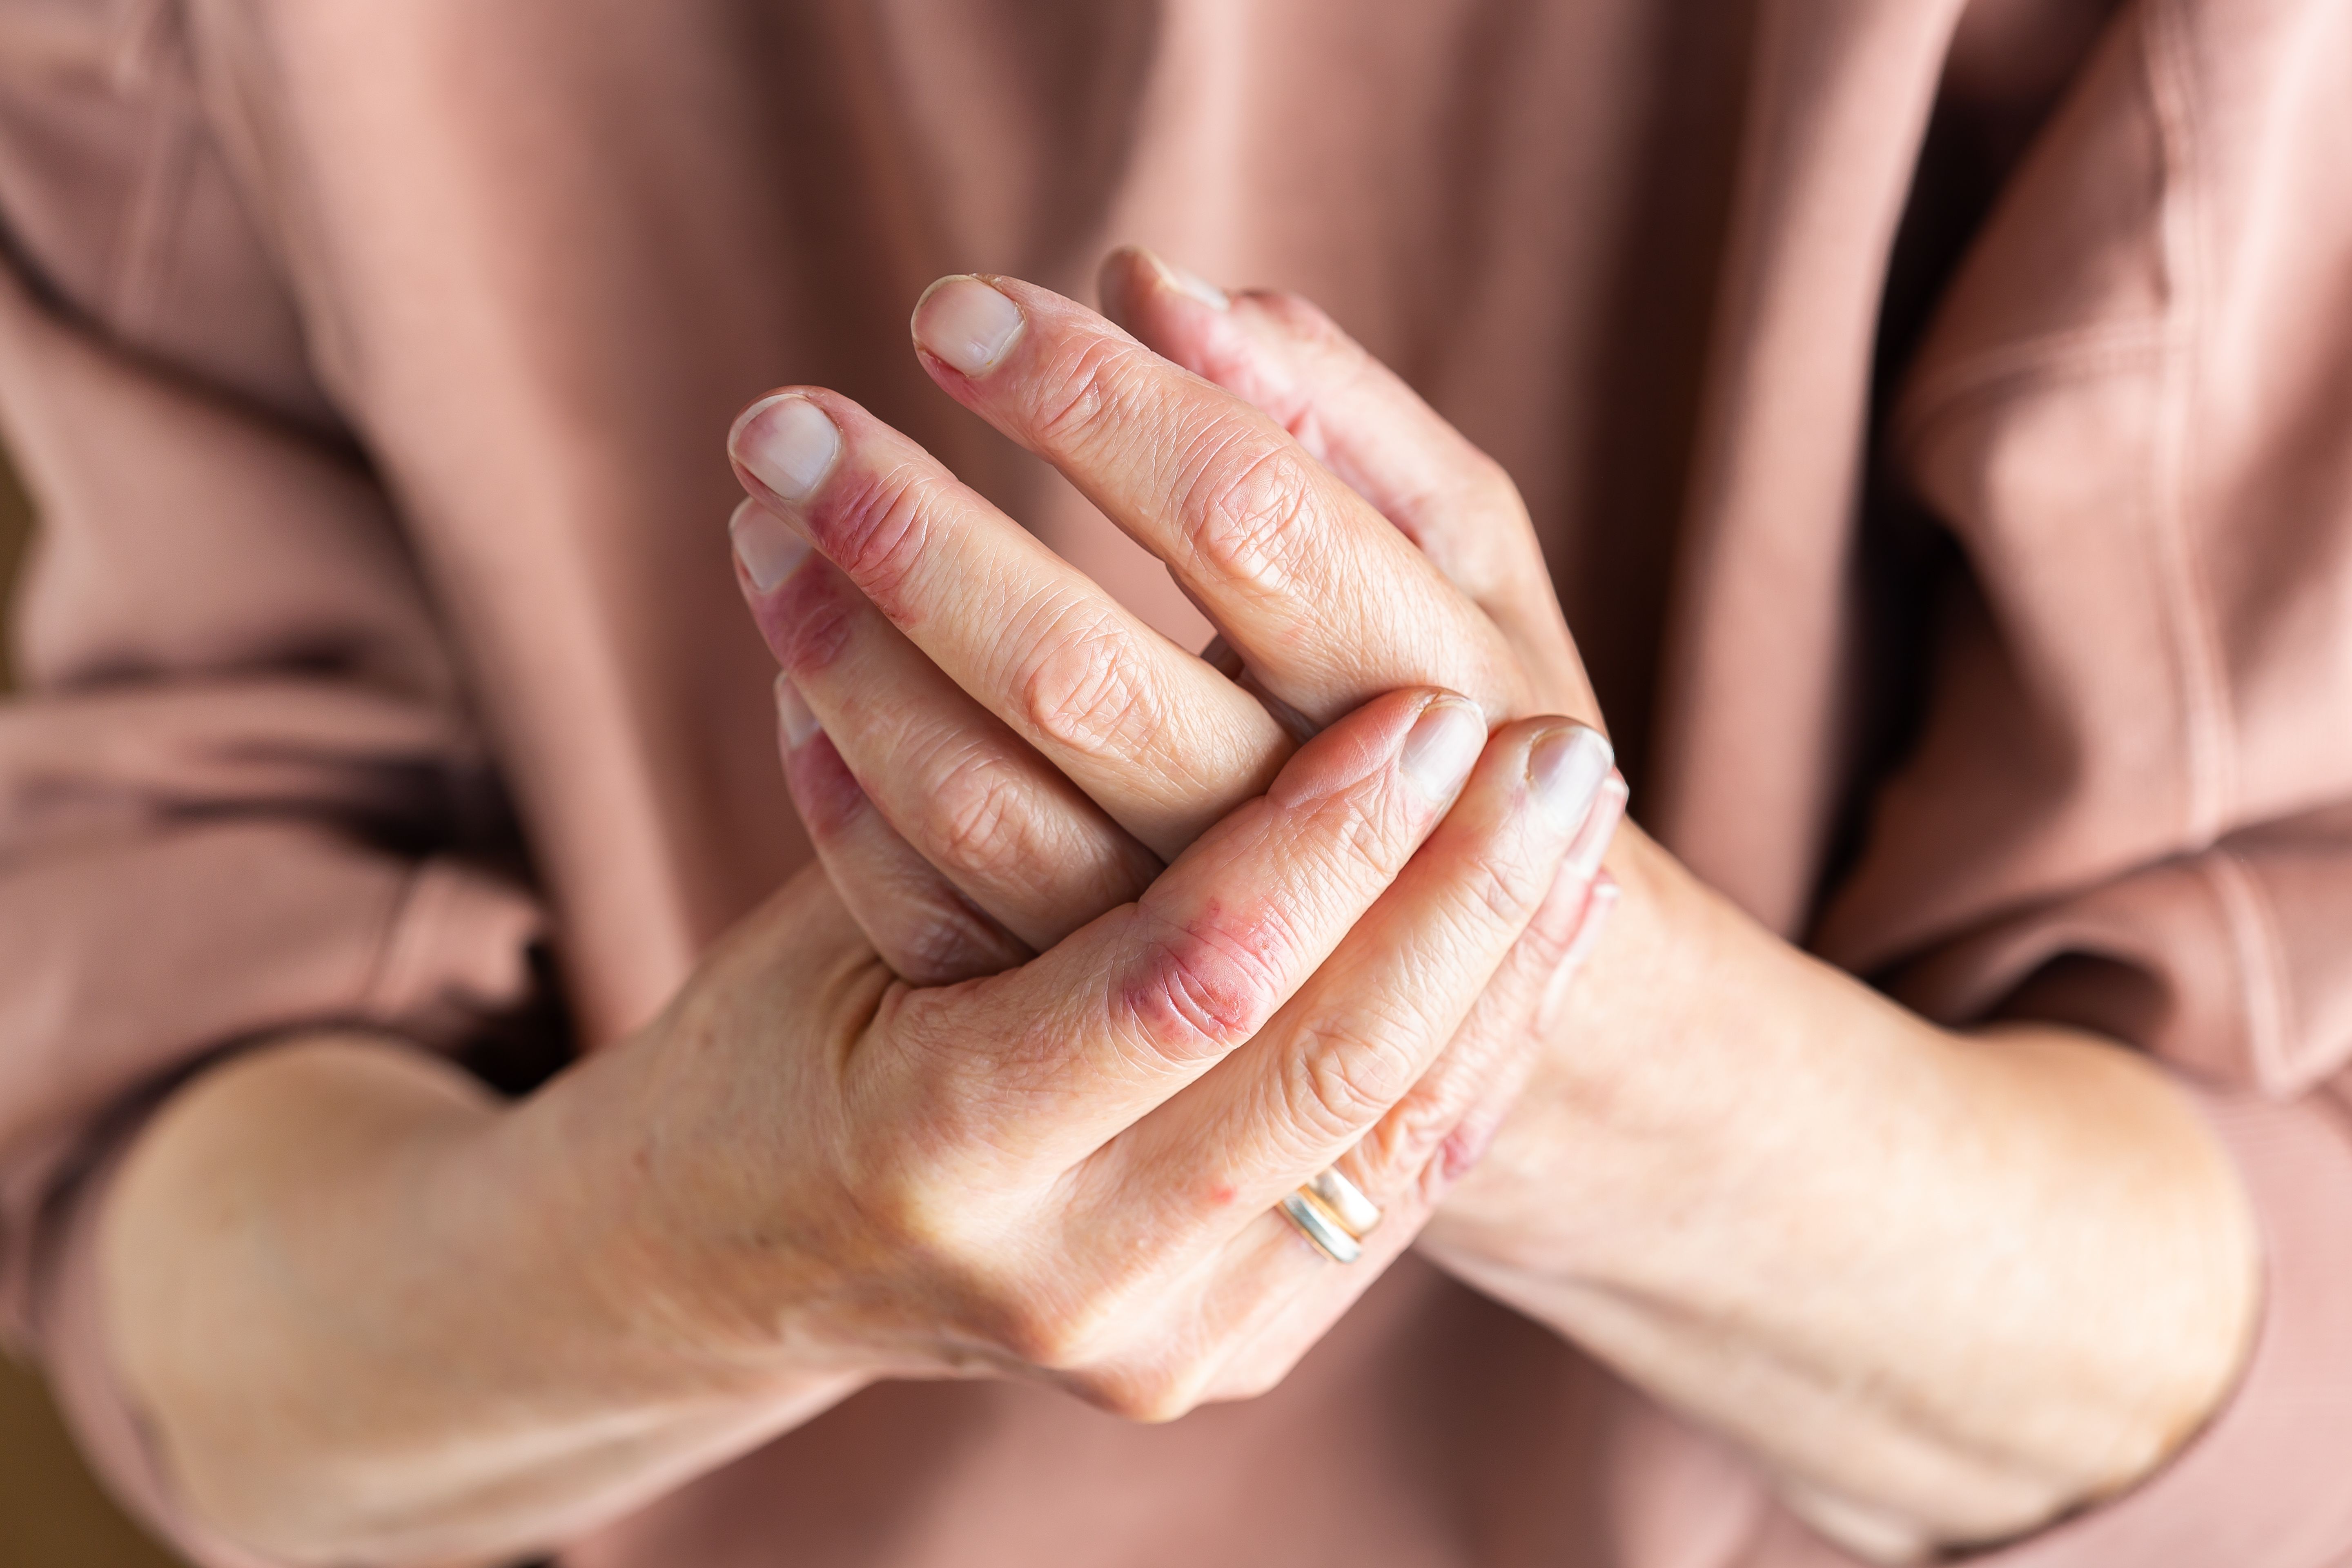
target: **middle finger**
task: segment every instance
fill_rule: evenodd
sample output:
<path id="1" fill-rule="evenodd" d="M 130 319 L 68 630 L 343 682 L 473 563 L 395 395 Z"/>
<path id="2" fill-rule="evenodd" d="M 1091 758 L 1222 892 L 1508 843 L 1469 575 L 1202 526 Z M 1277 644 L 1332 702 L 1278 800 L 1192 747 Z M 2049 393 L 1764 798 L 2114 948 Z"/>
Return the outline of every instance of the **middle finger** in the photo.
<path id="1" fill-rule="evenodd" d="M 1009 278 L 950 277 L 932 285 L 913 315 L 915 342 L 941 386 L 1013 440 L 1052 463 L 1104 513 L 1165 563 L 1268 690 L 1317 723 L 1327 723 L 1381 691 L 1433 681 L 1473 696 L 1495 722 L 1517 716 L 1525 696 L 1517 661 L 1493 621 L 1397 529 L 1261 409 L 1155 354 L 1093 311 L 1049 290 Z M 1335 624 L 1365 631 L 1339 639 L 1304 632 Z"/>

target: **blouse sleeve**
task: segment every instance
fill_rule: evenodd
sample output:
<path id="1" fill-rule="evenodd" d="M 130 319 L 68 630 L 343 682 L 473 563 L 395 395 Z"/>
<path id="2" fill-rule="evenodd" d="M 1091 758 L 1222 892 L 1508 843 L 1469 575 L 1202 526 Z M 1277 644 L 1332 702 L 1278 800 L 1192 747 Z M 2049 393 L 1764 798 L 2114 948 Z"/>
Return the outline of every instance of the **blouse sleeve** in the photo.
<path id="1" fill-rule="evenodd" d="M 2352 141 L 2352 16 L 2341 5 L 2269 0 L 2258 5 L 2167 3 L 2126 10 L 1964 261 L 1899 401 L 1892 445 L 1911 491 L 1951 534 L 1968 568 L 1946 604 L 1922 738 L 1880 795 L 1861 863 L 1831 902 L 1816 939 L 1826 954 L 1954 1026 L 2009 1016 L 2074 1023 L 2146 1048 L 2177 1074 L 2242 1172 L 2266 1247 L 2266 1300 L 2258 1345 L 2235 1396 L 2171 1463 L 2132 1492 L 1983 1561 L 2006 1567 L 2323 1568 L 2352 1560 L 2352 1502 L 2339 1458 L 2352 1419 L 2352 1125 L 2345 1112 L 2352 1037 L 2352 192 L 2341 158 Z"/>
<path id="2" fill-rule="evenodd" d="M 41 1359 L 102 1471 L 152 1515 L 156 1495 L 129 1416 L 108 1389 L 89 1279 L 96 1179 L 152 1102 L 209 1059 L 268 1035 L 320 1024 L 365 1027 L 437 1050 L 464 1047 L 530 998 L 541 910 L 520 880 L 513 832 L 392 509 L 351 442 L 321 417 L 300 364 L 250 360 L 284 334 L 288 312 L 170 75 L 125 68 L 115 20 L 165 8 L 56 5 L 0 17 L 0 215 L 10 260 L 0 266 L 0 431 L 37 511 L 38 533 L 13 608 L 17 695 L 0 707 L 0 1339 Z M 194 1555 L 231 1559 L 162 1522 Z"/>

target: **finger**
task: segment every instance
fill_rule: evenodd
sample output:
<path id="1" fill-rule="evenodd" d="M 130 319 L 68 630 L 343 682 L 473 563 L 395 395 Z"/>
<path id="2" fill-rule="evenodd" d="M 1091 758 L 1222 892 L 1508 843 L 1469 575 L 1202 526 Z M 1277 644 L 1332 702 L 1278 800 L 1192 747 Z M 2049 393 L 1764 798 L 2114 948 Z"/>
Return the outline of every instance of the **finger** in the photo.
<path id="1" fill-rule="evenodd" d="M 807 539 L 961 689 L 1003 721 L 1150 849 L 1170 857 L 1237 805 L 1265 789 L 1291 743 L 1262 707 L 1210 667 L 1150 628 L 906 438 L 839 395 L 809 389 L 771 395 L 740 417 L 729 447 L 748 490 Z"/>
<path id="2" fill-rule="evenodd" d="M 1481 1160 L 1535 1066 L 1545 1032 L 1541 1021 L 1548 1002 L 1579 969 L 1618 900 L 1619 886 L 1605 874 L 1582 875 L 1564 866 L 1545 909 L 1532 922 L 1445 1051 L 1409 1095 L 1360 1142 L 1335 1164 L 1384 1211 L 1409 1194 L 1426 1213 Z"/>
<path id="3" fill-rule="evenodd" d="M 1312 302 L 1281 292 L 1226 294 L 1173 268 L 1149 251 L 1129 246 L 1107 258 L 1099 279 L 1107 314 L 1160 355 L 1261 408 L 1416 544 L 1442 573 L 1504 626 L 1525 658 L 1538 663 L 1537 690 L 1564 711 L 1591 712 L 1589 688 L 1562 619 L 1548 565 L 1523 502 L 1506 471 L 1433 409 L 1403 379 L 1357 343 Z"/>
<path id="4" fill-rule="evenodd" d="M 1109 1189 L 1159 1193 L 1165 1223 L 1200 1223 L 1220 1209 L 1250 1217 L 1363 1140 L 1412 1089 L 1452 1039 L 1547 900 L 1607 780 L 1612 762 L 1606 740 L 1584 726 L 1548 718 L 1523 721 L 1499 731 L 1444 824 L 1323 967 L 1246 1047 L 1111 1147 L 1097 1163 Z"/>
<path id="5" fill-rule="evenodd" d="M 1414 1089 L 1339 1167 L 1383 1210 L 1375 1228 L 1360 1237 L 1362 1255 L 1348 1268 L 1334 1268 L 1277 1214 L 1270 1213 L 1232 1241 L 1202 1295 L 1198 1314 L 1232 1350 L 1223 1359 L 1193 1373 L 1199 1386 L 1182 1391 L 1185 1403 L 1253 1397 L 1273 1387 L 1381 1272 L 1415 1240 L 1448 1186 L 1475 1162 L 1532 1068 L 1538 1037 L 1531 1021 L 1556 968 L 1576 965 L 1613 900 L 1614 882 L 1580 872 L 1570 855 L 1547 898 L 1455 1037 Z"/>
<path id="6" fill-rule="evenodd" d="M 986 1124 L 961 1130 L 965 1146 L 1020 1149 L 1066 1170 L 1251 1039 L 1323 963 L 1395 878 L 1459 792 L 1485 742 L 1484 718 L 1465 698 L 1414 690 L 1376 700 L 1302 747 L 1266 795 L 1242 806 L 1187 852 L 1138 901 L 1110 912 L 1018 971 L 950 990 L 908 994 L 890 1020 L 894 1049 L 873 1052 L 877 1095 L 919 1095 L 926 1106 L 960 1106 Z"/>
<path id="7" fill-rule="evenodd" d="M 1493 623 L 1387 521 L 1259 409 L 1152 353 L 1095 313 L 1053 292 L 1012 279 L 956 277 L 935 283 L 917 309 L 912 326 L 924 363 L 942 388 L 1064 473 L 1095 504 L 1163 563 L 1270 689 L 1320 724 L 1381 691 L 1429 681 L 1435 670 L 1499 717 L 1516 711 L 1524 694 L 1516 664 Z"/>
<path id="8" fill-rule="evenodd" d="M 784 672 L 779 697 L 821 728 L 830 743 L 898 837 L 1021 942 L 1041 952 L 1097 914 L 1139 896 L 1162 864 L 1009 728 L 960 689 L 840 574 L 756 501 L 745 500 L 730 523 L 740 581 L 759 626 Z"/>
<path id="9" fill-rule="evenodd" d="M 936 985 L 1013 968 L 1031 955 L 1025 945 L 973 905 L 893 829 L 875 807 L 825 735 L 781 675 L 777 686 L 780 749 L 790 792 L 835 889 L 887 963 L 913 984 Z"/>

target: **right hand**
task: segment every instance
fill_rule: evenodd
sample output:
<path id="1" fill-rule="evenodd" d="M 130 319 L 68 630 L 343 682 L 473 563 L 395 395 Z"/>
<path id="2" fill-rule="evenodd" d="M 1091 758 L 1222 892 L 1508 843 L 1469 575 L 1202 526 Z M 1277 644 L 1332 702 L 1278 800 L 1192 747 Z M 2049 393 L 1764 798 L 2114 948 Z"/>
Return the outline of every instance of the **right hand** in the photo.
<path id="1" fill-rule="evenodd" d="M 1271 1209 L 1283 1195 L 1366 1138 L 1437 1058 L 1531 926 L 1557 951 L 1584 906 L 1583 885 L 1559 874 L 1593 803 L 1590 732 L 1557 718 L 1518 721 L 1488 736 L 1478 707 L 1424 689 L 1379 698 L 1301 746 L 1265 792 L 1220 820 L 1142 892 L 1006 973 L 944 986 L 913 987 L 893 976 L 818 871 L 804 875 L 722 942 L 660 1019 L 546 1097 L 587 1169 L 605 1173 L 620 1247 L 609 1290 L 646 1332 L 758 1375 L 828 1367 L 857 1376 L 1034 1375 L 1131 1417 L 1169 1418 L 1205 1398 L 1248 1394 L 1276 1378 L 1412 1238 L 1430 1205 L 1412 1191 L 1433 1151 L 1408 1142 L 1365 1145 L 1369 1181 L 1397 1196 L 1358 1267 L 1331 1268 Z"/>

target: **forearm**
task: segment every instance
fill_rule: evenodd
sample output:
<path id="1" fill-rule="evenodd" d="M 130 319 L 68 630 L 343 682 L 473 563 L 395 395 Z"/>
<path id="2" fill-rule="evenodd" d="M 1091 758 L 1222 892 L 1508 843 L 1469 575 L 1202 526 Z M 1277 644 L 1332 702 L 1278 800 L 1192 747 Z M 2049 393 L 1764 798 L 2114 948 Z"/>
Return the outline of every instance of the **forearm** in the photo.
<path id="1" fill-rule="evenodd" d="M 494 1561 L 564 1538 L 824 1407 L 857 1383 L 843 1373 L 764 1365 L 755 1373 L 689 1353 L 626 1303 L 601 1210 L 611 1206 L 562 1106 L 501 1107 L 445 1063 L 358 1037 L 320 1037 L 238 1058 L 184 1088 L 144 1132 L 110 1193 L 100 1244 L 109 1341 L 120 1381 L 149 1426 L 177 1498 L 212 1528 L 266 1554 L 296 1563 Z"/>
<path id="2" fill-rule="evenodd" d="M 1427 1244 L 1464 1276 L 1578 1339 L 1654 1392 L 1747 1445 L 1777 1475 L 1791 1501 L 1852 1546 L 1891 1559 L 1937 1544 L 1997 1540 L 2139 1478 L 2225 1395 L 2251 1330 L 2257 1293 L 2252 1228 L 2233 1173 L 2184 1096 L 2135 1053 L 2067 1030 L 2021 1027 L 1968 1039 L 1939 1030 L 1769 937 L 1632 834 L 1619 867 L 1624 905 L 1562 1017 L 1544 1068 L 1486 1162 L 1455 1195 Z"/>

